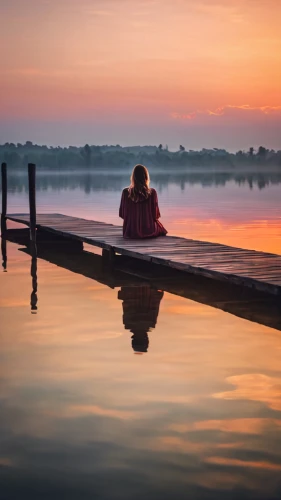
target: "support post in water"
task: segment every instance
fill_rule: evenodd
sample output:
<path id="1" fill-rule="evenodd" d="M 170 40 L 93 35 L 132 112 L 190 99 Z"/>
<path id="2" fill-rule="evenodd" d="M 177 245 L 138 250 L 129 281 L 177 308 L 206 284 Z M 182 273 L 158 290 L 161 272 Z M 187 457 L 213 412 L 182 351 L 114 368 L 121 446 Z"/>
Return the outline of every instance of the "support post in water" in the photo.
<path id="1" fill-rule="evenodd" d="M 1 222 L 1 232 L 2 238 L 7 228 L 6 222 L 7 208 L 7 167 L 6 163 L 2 163 L 1 168 L 2 188 L 2 201 Z"/>
<path id="2" fill-rule="evenodd" d="M 102 250 L 102 264 L 104 269 L 109 270 L 113 270 L 116 259 L 116 257 L 114 249 L 111 247 L 112 248 Z"/>
<path id="3" fill-rule="evenodd" d="M 31 249 L 36 251 L 36 165 L 29 162 L 28 167 L 29 190 L 29 197 L 30 219 L 30 233 Z"/>

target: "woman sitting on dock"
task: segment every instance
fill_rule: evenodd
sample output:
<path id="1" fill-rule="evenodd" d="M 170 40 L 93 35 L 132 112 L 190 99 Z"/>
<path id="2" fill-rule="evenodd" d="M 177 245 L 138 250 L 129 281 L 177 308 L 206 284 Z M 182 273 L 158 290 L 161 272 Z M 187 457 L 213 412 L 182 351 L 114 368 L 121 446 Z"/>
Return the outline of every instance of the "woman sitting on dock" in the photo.
<path id="1" fill-rule="evenodd" d="M 155 189 L 149 187 L 150 180 L 149 173 L 146 167 L 139 164 L 134 167 L 131 178 L 131 183 L 129 187 L 124 189 L 122 193 L 119 215 L 123 220 L 123 234 L 124 238 L 131 238 L 135 239 L 146 238 L 151 238 L 161 236 L 165 236 L 167 232 L 163 225 L 159 222 L 160 214 L 158 203 L 157 193 Z"/>

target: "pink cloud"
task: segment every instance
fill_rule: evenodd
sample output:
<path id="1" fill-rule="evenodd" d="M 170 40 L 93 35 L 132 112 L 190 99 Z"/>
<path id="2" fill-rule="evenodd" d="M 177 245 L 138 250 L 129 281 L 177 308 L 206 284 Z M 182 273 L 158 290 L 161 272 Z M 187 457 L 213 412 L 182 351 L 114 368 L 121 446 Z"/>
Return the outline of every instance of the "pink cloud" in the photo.
<path id="1" fill-rule="evenodd" d="M 197 109 L 197 110 L 185 113 L 177 112 L 172 112 L 171 117 L 176 120 L 180 120 L 182 121 L 195 119 L 201 116 L 223 116 L 227 115 L 231 111 L 236 111 L 240 112 L 245 113 L 253 112 L 262 115 L 281 114 L 281 105 L 273 106 L 266 105 L 262 106 L 251 106 L 247 104 L 239 105 L 234 105 L 228 104 L 212 109 Z"/>

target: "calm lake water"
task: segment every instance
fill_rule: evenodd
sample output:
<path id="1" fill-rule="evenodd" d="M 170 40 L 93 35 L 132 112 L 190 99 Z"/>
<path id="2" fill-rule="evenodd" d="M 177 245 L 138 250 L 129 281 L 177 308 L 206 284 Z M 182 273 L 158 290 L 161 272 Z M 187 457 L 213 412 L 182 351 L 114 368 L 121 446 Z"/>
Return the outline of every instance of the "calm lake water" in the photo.
<path id="1" fill-rule="evenodd" d="M 0 390 L 0 499 L 137 500 L 204 499 L 280 499 L 281 493 L 281 331 L 241 318 L 205 304 L 146 286 L 128 277 L 115 282 L 109 275 L 103 283 L 39 258 L 37 263 L 38 299 L 36 314 L 31 314 L 30 302 L 36 303 L 30 274 L 31 258 L 20 244 L 7 243 L 8 271 L 0 273 L 0 345 L 1 349 Z M 152 184 L 158 191 L 162 220 L 171 234 L 227 243 L 238 246 L 281 253 L 281 174 L 179 173 L 172 175 L 152 175 Z M 121 189 L 128 184 L 127 174 L 38 174 L 37 212 L 57 212 L 116 223 Z M 9 212 L 24 212 L 29 209 L 26 176 L 9 175 Z"/>
<path id="2" fill-rule="evenodd" d="M 163 223 L 171 234 L 225 243 L 235 246 L 281 253 L 281 170 L 267 174 L 263 171 L 250 173 L 240 172 L 212 172 L 195 170 L 187 173 L 178 171 L 168 174 L 151 173 L 151 185 L 157 189 Z M 118 215 L 121 189 L 128 185 L 130 172 L 121 172 L 81 173 L 37 174 L 37 212 L 56 212 L 118 224 L 122 223 Z M 28 184 L 26 174 L 9 175 L 9 184 L 8 209 L 12 212 L 28 212 Z"/>

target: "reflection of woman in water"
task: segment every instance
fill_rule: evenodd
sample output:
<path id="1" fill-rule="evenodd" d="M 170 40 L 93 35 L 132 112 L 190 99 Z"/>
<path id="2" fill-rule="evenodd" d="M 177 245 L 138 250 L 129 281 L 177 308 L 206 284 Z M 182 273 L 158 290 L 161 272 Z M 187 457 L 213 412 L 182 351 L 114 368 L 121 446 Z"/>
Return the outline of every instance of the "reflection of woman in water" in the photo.
<path id="1" fill-rule="evenodd" d="M 118 294 L 118 299 L 123 301 L 123 319 L 124 327 L 132 333 L 132 347 L 135 352 L 147 352 L 149 343 L 148 333 L 156 326 L 159 310 L 161 300 L 164 294 L 162 291 L 155 290 L 148 286 L 143 286 L 129 287 L 123 286 Z"/>
<path id="2" fill-rule="evenodd" d="M 131 178 L 131 183 L 129 187 L 124 189 L 122 193 L 119 215 L 123 220 L 123 236 L 126 238 L 150 238 L 160 236 L 165 236 L 167 232 L 163 225 L 159 222 L 160 214 L 158 203 L 157 193 L 155 189 L 149 187 L 150 180 L 148 170 L 142 165 L 136 165 L 133 170 Z"/>

